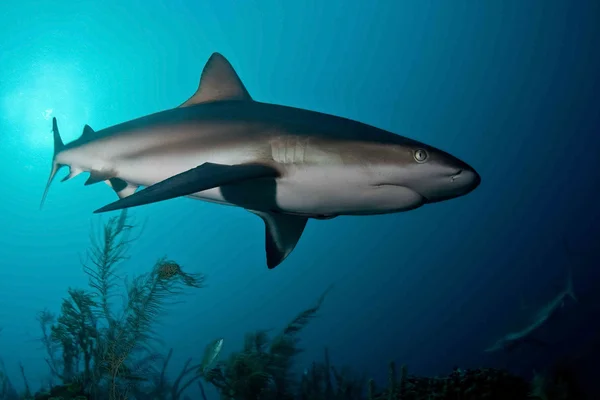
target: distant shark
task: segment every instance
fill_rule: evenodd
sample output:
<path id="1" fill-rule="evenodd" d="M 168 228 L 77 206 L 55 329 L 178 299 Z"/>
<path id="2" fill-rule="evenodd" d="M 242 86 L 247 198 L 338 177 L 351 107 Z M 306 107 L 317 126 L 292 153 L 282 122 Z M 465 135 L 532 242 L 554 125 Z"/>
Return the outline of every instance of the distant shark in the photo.
<path id="1" fill-rule="evenodd" d="M 534 333 L 557 313 L 557 311 L 563 307 L 566 299 L 570 298 L 575 301 L 577 301 L 573 288 L 572 272 L 569 270 L 566 286 L 552 299 L 537 312 L 529 325 L 519 331 L 509 333 L 485 350 L 485 352 L 493 352 L 501 350 L 511 351 L 520 345 L 528 343 L 540 345 L 544 345 L 544 342 L 534 337 Z"/>
<path id="2" fill-rule="evenodd" d="M 471 166 L 447 153 L 427 145 L 356 121 L 313 111 L 254 101 L 229 62 L 220 54 L 214 52 L 204 67 L 198 88 L 194 95 L 178 107 L 139 118 L 95 132 L 86 124 L 80 138 L 65 145 L 61 139 L 56 119 L 53 120 L 54 152 L 51 171 L 40 207 L 57 172 L 64 165 L 71 169 L 64 182 L 83 172 L 90 172 L 86 185 L 104 181 L 114 189 L 120 200 L 94 211 L 98 213 L 147 204 L 183 196 L 244 208 L 262 218 L 266 228 L 266 255 L 268 268 L 275 268 L 294 250 L 309 218 L 328 219 L 341 215 L 367 215 L 400 212 L 467 194 L 480 184 L 480 176 Z"/>

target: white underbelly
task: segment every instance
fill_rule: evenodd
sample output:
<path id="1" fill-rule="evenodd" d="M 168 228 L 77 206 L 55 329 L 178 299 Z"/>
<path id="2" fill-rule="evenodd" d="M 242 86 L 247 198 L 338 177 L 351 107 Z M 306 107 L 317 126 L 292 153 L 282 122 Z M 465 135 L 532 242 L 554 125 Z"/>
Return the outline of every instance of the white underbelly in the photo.
<path id="1" fill-rule="evenodd" d="M 372 185 L 372 177 L 360 169 L 344 168 L 302 168 L 275 180 L 272 195 L 272 202 L 270 196 L 271 190 L 268 185 L 258 184 L 254 186 L 250 183 L 240 190 L 240 196 L 244 201 L 244 192 L 253 192 L 264 190 L 270 193 L 255 208 L 267 211 L 275 208 L 282 212 L 318 216 L 329 215 L 377 214 L 412 209 L 422 204 L 423 198 L 413 191 L 404 187 L 387 185 L 379 186 Z M 226 189 L 218 187 L 193 194 L 189 197 L 222 204 L 240 206 L 239 201 L 232 201 Z"/>

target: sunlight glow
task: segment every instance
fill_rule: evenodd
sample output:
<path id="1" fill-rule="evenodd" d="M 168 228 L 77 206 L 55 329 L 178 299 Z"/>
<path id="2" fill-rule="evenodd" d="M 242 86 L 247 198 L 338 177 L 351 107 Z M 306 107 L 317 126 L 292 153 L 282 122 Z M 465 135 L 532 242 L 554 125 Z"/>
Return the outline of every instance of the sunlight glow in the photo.
<path id="1" fill-rule="evenodd" d="M 42 114 L 45 120 L 50 120 L 52 113 L 53 110 L 51 109 L 46 109 Z"/>
<path id="2" fill-rule="evenodd" d="M 1 99 L 0 107 L 8 123 L 11 132 L 10 137 L 12 143 L 31 147 L 36 150 L 52 149 L 53 144 L 50 119 L 57 117 L 62 138 L 66 143 L 80 136 L 83 125 L 90 119 L 89 104 L 79 99 L 91 99 L 86 83 L 85 72 L 78 68 L 76 64 L 66 63 L 38 62 L 31 65 L 29 69 L 24 69 L 8 79 L 9 83 L 7 90 Z"/>

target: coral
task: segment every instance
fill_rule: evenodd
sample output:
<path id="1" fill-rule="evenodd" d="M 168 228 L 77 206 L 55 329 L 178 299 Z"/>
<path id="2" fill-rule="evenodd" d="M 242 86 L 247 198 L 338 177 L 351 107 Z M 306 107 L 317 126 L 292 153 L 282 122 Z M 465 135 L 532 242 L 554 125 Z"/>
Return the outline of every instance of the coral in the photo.
<path id="1" fill-rule="evenodd" d="M 57 399 L 66 400 L 88 400 L 89 398 L 85 393 L 81 385 L 75 383 L 75 384 L 53 386 L 48 392 L 39 392 L 34 395 L 33 400 L 59 400 Z"/>
<path id="2" fill-rule="evenodd" d="M 448 376 L 440 377 L 420 377 L 408 375 L 404 367 L 398 385 L 393 384 L 377 395 L 372 390 L 367 400 L 458 400 L 479 400 L 483 399 L 494 400 L 528 400 L 529 384 L 523 379 L 515 376 L 506 371 L 488 368 L 462 370 L 457 368 Z M 393 363 L 390 367 L 390 373 L 393 374 Z M 395 376 L 391 376 L 389 381 L 395 381 Z"/>

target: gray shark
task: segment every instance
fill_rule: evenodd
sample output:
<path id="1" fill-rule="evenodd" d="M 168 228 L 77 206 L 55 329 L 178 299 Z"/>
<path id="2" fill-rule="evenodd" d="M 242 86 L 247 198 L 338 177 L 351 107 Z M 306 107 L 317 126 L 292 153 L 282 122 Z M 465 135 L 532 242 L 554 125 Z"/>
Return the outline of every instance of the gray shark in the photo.
<path id="1" fill-rule="evenodd" d="M 230 63 L 220 53 L 213 53 L 204 67 L 197 92 L 180 106 L 96 131 L 86 125 L 80 138 L 65 145 L 60 136 L 56 119 L 53 119 L 54 151 L 51 173 L 42 198 L 41 207 L 57 171 L 65 165 L 71 169 L 64 182 L 83 172 L 90 172 L 86 185 L 104 181 L 114 189 L 120 199 L 95 211 L 96 213 L 122 209 L 185 196 L 206 201 L 243 208 L 259 216 L 265 223 L 267 264 L 270 269 L 281 263 L 294 249 L 309 218 L 328 219 L 343 215 L 367 215 L 400 212 L 467 194 L 480 184 L 480 176 L 473 168 L 450 154 L 427 145 L 357 121 L 317 112 L 253 100 Z"/>
<path id="2" fill-rule="evenodd" d="M 509 333 L 500 339 L 491 346 L 484 350 L 487 352 L 493 352 L 501 350 L 511 351 L 520 345 L 527 343 L 538 344 L 545 344 L 544 342 L 534 337 L 534 333 L 542 326 L 548 322 L 551 318 L 557 314 L 558 310 L 562 308 L 567 298 L 577 301 L 573 288 L 572 273 L 569 269 L 567 281 L 565 288 L 561 291 L 535 314 L 531 323 L 524 328 L 518 331 Z"/>

